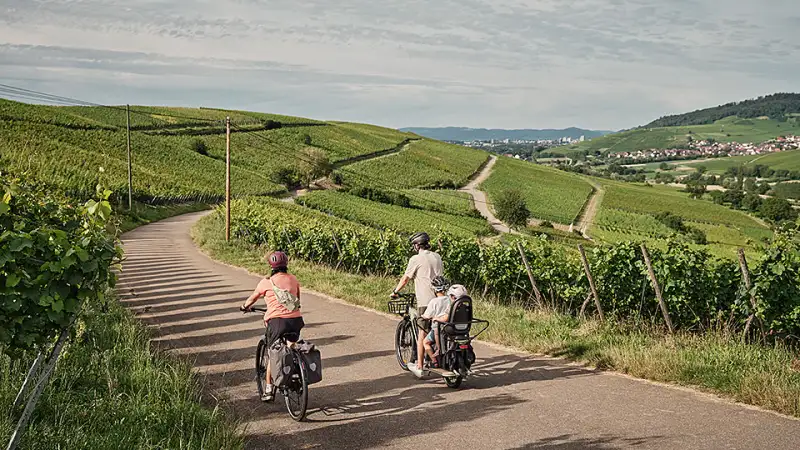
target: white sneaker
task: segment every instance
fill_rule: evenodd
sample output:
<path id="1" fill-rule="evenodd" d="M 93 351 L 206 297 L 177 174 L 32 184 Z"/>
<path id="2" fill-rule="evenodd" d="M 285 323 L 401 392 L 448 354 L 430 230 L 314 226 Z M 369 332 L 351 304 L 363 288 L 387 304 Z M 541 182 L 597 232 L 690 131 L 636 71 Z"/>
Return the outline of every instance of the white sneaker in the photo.
<path id="1" fill-rule="evenodd" d="M 412 363 L 407 365 L 410 372 L 416 376 L 416 377 L 421 379 L 423 377 L 423 373 L 421 369 L 418 367 L 416 363 Z"/>

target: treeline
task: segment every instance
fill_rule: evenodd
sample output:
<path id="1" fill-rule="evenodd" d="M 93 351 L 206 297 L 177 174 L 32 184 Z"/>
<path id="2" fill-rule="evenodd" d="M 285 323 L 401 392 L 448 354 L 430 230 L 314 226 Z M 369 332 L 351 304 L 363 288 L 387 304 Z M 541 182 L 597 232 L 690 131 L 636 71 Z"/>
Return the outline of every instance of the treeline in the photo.
<path id="1" fill-rule="evenodd" d="M 786 114 L 800 113 L 800 94 L 788 93 L 778 93 L 742 101 L 730 103 L 719 106 L 677 115 L 664 116 L 644 126 L 644 128 L 698 125 L 710 124 L 725 117 L 734 116 L 742 118 L 753 118 L 765 116 L 775 120 L 786 120 Z"/>

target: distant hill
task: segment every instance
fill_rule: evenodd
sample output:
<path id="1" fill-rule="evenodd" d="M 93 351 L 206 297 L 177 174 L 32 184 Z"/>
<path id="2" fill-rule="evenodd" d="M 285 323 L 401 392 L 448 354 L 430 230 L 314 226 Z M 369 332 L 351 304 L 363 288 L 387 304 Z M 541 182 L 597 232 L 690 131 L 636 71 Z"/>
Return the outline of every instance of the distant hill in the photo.
<path id="1" fill-rule="evenodd" d="M 792 93 L 778 93 L 770 95 L 738 102 L 734 102 L 715 107 L 698 110 L 684 114 L 664 116 L 644 126 L 646 128 L 698 125 L 707 125 L 724 118 L 732 116 L 736 116 L 742 119 L 748 119 L 762 117 L 768 117 L 773 120 L 782 121 L 786 120 L 786 115 L 800 113 L 800 94 Z"/>
<path id="2" fill-rule="evenodd" d="M 587 130 L 573 127 L 564 129 L 495 129 L 452 127 L 429 128 L 419 127 L 400 128 L 400 131 L 414 133 L 426 137 L 439 140 L 450 141 L 497 140 L 509 139 L 514 140 L 535 140 L 542 139 L 549 140 L 567 137 L 577 139 L 583 136 L 588 139 L 612 133 L 612 131 Z"/>

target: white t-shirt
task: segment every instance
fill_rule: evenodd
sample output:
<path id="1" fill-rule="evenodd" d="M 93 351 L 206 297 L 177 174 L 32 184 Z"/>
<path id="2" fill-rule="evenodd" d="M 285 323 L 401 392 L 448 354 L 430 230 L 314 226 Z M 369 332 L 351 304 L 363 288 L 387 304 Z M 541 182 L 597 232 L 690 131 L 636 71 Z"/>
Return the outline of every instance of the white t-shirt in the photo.
<path id="1" fill-rule="evenodd" d="M 428 302 L 427 308 L 423 314 L 423 318 L 432 319 L 444 315 L 449 315 L 451 306 L 450 297 L 446 296 L 439 296 L 435 297 Z M 432 328 L 438 328 L 438 322 L 432 321 Z"/>
<path id="2" fill-rule="evenodd" d="M 420 250 L 418 254 L 411 257 L 406 270 L 405 275 L 414 280 L 415 291 L 418 307 L 426 306 L 429 299 L 436 297 L 431 283 L 433 278 L 443 275 L 443 266 L 441 258 L 438 254 L 429 250 Z"/>

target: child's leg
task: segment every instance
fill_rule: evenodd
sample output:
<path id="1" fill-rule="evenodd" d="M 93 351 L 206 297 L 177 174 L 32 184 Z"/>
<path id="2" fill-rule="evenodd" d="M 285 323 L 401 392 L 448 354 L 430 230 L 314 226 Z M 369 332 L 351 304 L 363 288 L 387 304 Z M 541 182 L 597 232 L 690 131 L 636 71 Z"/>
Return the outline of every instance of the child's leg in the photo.
<path id="1" fill-rule="evenodd" d="M 424 347 L 426 352 L 431 359 L 432 362 L 435 362 L 435 358 L 432 346 L 433 342 L 429 340 L 426 338 L 424 342 Z"/>

